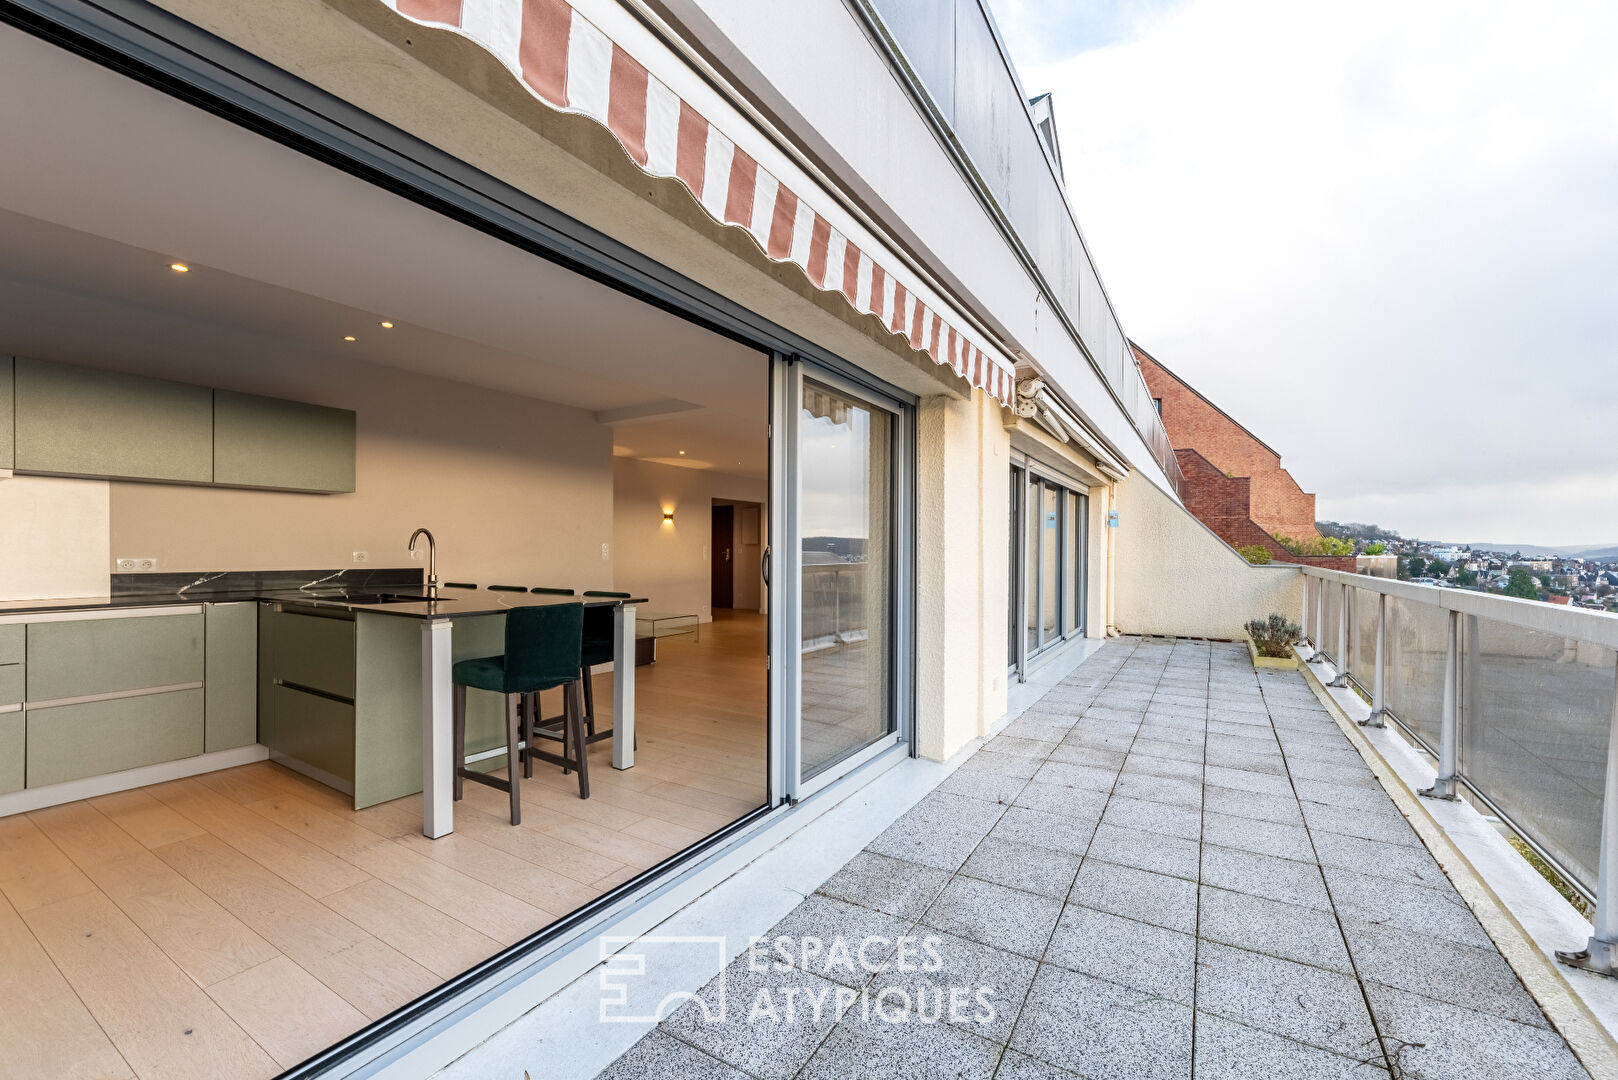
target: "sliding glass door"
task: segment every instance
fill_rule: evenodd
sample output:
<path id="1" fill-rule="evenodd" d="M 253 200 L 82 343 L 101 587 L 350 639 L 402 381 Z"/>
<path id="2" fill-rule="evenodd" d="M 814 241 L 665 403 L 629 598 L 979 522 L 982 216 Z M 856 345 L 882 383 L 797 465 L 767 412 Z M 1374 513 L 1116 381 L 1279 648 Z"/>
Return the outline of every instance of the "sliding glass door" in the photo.
<path id="1" fill-rule="evenodd" d="M 1087 493 L 1072 483 L 1027 464 L 1012 465 L 1010 512 L 1011 520 L 1009 646 L 1008 666 L 1021 673 L 1031 657 L 1068 638 L 1083 635 L 1085 626 L 1088 501 Z"/>
<path id="2" fill-rule="evenodd" d="M 799 798 L 902 740 L 909 685 L 909 418 L 901 404 L 839 375 L 799 360 L 779 364 L 777 418 L 785 427 L 780 476 L 783 513 L 791 528 L 783 540 L 782 592 L 797 599 L 780 620 L 783 740 L 786 790 Z"/>

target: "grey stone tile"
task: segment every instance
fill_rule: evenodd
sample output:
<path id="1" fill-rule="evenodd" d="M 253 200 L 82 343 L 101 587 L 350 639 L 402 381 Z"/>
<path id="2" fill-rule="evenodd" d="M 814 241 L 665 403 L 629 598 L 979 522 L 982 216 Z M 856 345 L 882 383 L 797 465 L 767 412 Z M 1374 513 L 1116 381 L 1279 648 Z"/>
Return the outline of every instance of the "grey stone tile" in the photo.
<path id="1" fill-rule="evenodd" d="M 927 1022 L 914 1013 L 897 1023 L 874 1014 L 867 1020 L 860 1011 L 851 1011 L 833 1031 L 799 1075 L 804 1080 L 865 1080 L 873 1076 L 902 1076 L 925 1080 L 991 1080 L 1001 1052 L 1001 1046 L 947 1023 Z M 889 999 L 890 1016 L 899 1015 L 897 995 Z"/>
<path id="2" fill-rule="evenodd" d="M 1390 798 L 1380 806 L 1368 808 L 1349 808 L 1308 801 L 1301 803 L 1301 809 L 1307 824 L 1312 832 L 1328 832 L 1393 844 L 1418 847 L 1423 846 L 1415 831 Z"/>
<path id="3" fill-rule="evenodd" d="M 1349 1057 L 1372 1056 L 1377 1046 L 1376 1035 L 1359 986 L 1353 977 L 1249 951 L 1205 942 L 1198 953 L 1197 1009 Z"/>
<path id="4" fill-rule="evenodd" d="M 1337 745 L 1318 743 L 1303 743 L 1289 750 L 1289 758 L 1299 761 L 1305 760 L 1316 761 L 1349 767 L 1358 766 L 1365 767 L 1365 761 L 1351 744 Z"/>
<path id="5" fill-rule="evenodd" d="M 1107 804 L 1108 798 L 1106 792 L 1055 784 L 1029 783 L 1018 795 L 1014 801 L 1017 806 L 1087 821 L 1093 825 Z"/>
<path id="6" fill-rule="evenodd" d="M 1058 967 L 1042 965 L 1010 1043 L 1013 1049 L 1095 1080 L 1188 1080 L 1191 1074 L 1191 1009 L 1174 1002 Z"/>
<path id="7" fill-rule="evenodd" d="M 1260 723 L 1254 718 L 1254 722 L 1234 722 L 1230 720 L 1210 719 L 1207 726 L 1209 745 L 1213 745 L 1216 737 L 1222 740 L 1238 740 L 1243 743 L 1256 744 L 1279 752 L 1280 747 L 1267 721 Z"/>
<path id="8" fill-rule="evenodd" d="M 1178 777 L 1200 781 L 1203 773 L 1204 766 L 1200 760 L 1180 760 L 1172 758 L 1150 756 L 1133 751 L 1124 764 L 1122 772 L 1126 775 L 1148 775 Z"/>
<path id="9" fill-rule="evenodd" d="M 1195 881 L 1198 876 L 1200 849 L 1198 841 L 1170 836 L 1160 833 L 1144 832 L 1102 823 L 1097 829 L 1086 854 L 1088 859 L 1100 859 L 1116 864 Z"/>
<path id="10" fill-rule="evenodd" d="M 1157 833 L 1195 841 L 1201 837 L 1203 814 L 1195 808 L 1114 796 L 1108 801 L 1101 819 L 1104 823 L 1145 832 Z"/>
<path id="11" fill-rule="evenodd" d="M 1074 1080 L 1078 1075 L 1008 1048 L 1003 1055 L 995 1080 Z"/>
<path id="12" fill-rule="evenodd" d="M 1060 913 L 1061 901 L 965 877 L 956 877 L 948 884 L 923 917 L 924 925 L 990 946 L 1037 959 L 1043 951 Z"/>
<path id="13" fill-rule="evenodd" d="M 1275 724 L 1275 735 L 1285 750 L 1300 746 L 1314 746 L 1342 748 L 1351 746 L 1346 737 L 1334 727 L 1330 728 L 1301 728 Z"/>
<path id="14" fill-rule="evenodd" d="M 980 1036 L 1003 1043 L 1009 1036 L 1038 965 L 1035 960 L 949 934 L 938 933 L 924 927 L 917 930 L 922 939 L 918 954 L 901 963 L 898 959 L 870 982 L 866 992 L 872 999 L 882 998 L 883 989 L 898 987 L 910 995 L 912 1008 L 923 1018 L 937 1017 Z M 952 1014 L 949 994 L 953 989 L 965 995 Z"/>
<path id="15" fill-rule="evenodd" d="M 1117 774 L 1114 770 L 1056 761 L 1049 761 L 1042 764 L 1032 779 L 1038 783 L 1060 785 L 1104 792 L 1112 790 Z"/>
<path id="16" fill-rule="evenodd" d="M 1126 754 L 1121 750 L 1108 749 L 1063 742 L 1054 748 L 1049 756 L 1048 761 L 1068 763 L 1102 769 L 1109 769 L 1115 772 L 1122 767 Z"/>
<path id="17" fill-rule="evenodd" d="M 867 846 L 867 850 L 943 870 L 953 871 L 961 865 L 988 830 L 975 818 L 962 822 L 951 820 L 943 809 L 936 803 L 918 815 L 919 805 L 901 817 Z M 934 792 L 928 799 L 947 798 L 993 810 L 996 821 L 1006 808 L 980 800 Z"/>
<path id="18" fill-rule="evenodd" d="M 1165 705 L 1155 702 L 1148 708 L 1142 725 L 1157 725 L 1182 728 L 1202 733 L 1206 720 L 1206 706 L 1190 706 L 1177 704 Z"/>
<path id="19" fill-rule="evenodd" d="M 1193 1002 L 1195 962 L 1195 940 L 1189 935 L 1079 905 L 1066 905 L 1045 954 L 1043 961 L 1189 1005 Z"/>
<path id="20" fill-rule="evenodd" d="M 1316 852 L 1321 865 L 1339 867 L 1424 887 L 1450 892 L 1453 888 L 1436 861 L 1425 848 L 1383 843 L 1334 833 L 1321 832 L 1313 835 Z"/>
<path id="21" fill-rule="evenodd" d="M 1210 764 L 1206 769 L 1205 782 L 1211 785 L 1247 792 L 1252 792 L 1282 797 L 1292 797 L 1292 783 L 1287 777 L 1219 766 Z"/>
<path id="22" fill-rule="evenodd" d="M 1205 884 L 1289 903 L 1330 911 L 1330 904 L 1318 867 L 1311 864 L 1206 844 L 1203 849 L 1201 879 Z"/>
<path id="23" fill-rule="evenodd" d="M 917 919 L 947 882 L 948 874 L 942 870 L 863 850 L 817 890 L 826 896 L 909 920 Z"/>
<path id="24" fill-rule="evenodd" d="M 1146 722 L 1142 723 L 1137 732 L 1137 739 L 1146 739 L 1156 742 L 1173 742 L 1200 749 L 1203 745 L 1206 738 L 1201 726 L 1193 728 L 1168 724 L 1153 720 L 1149 717 Z"/>
<path id="25" fill-rule="evenodd" d="M 1302 826 L 1303 820 L 1297 800 L 1291 796 L 1280 796 L 1236 790 L 1214 785 L 1206 785 L 1204 810 L 1233 816 Z"/>
<path id="26" fill-rule="evenodd" d="M 982 745 L 981 751 L 1001 753 L 1044 760 L 1059 741 L 1059 738 L 1042 740 L 999 734 Z"/>
<path id="27" fill-rule="evenodd" d="M 831 951 L 839 938 L 852 951 L 859 950 L 868 941 L 872 941 L 859 954 L 862 961 L 878 964 L 886 960 L 894 942 L 911 926 L 911 920 L 815 893 L 804 900 L 764 935 L 769 942 L 778 943 L 785 939 L 786 953 L 796 956 L 812 955 L 808 969 L 812 974 L 857 988 L 868 982 L 871 972 L 860 963 L 840 964 L 831 960 Z M 815 954 L 806 954 L 805 943 L 814 947 Z M 874 944 L 878 939 L 890 943 L 884 947 Z"/>
<path id="28" fill-rule="evenodd" d="M 746 953 L 661 1023 L 664 1032 L 762 1080 L 787 1080 L 800 1070 L 838 1019 L 838 985 L 802 970 L 751 970 Z M 761 1016 L 755 1023 L 747 1017 L 760 1000 L 774 1009 L 775 1022 Z M 789 1000 L 797 1005 L 788 1013 Z"/>
<path id="29" fill-rule="evenodd" d="M 1350 1057 L 1302 1044 L 1285 1037 L 1242 1025 L 1207 1012 L 1199 1012 L 1196 1019 L 1196 1049 L 1195 1072 L 1199 1080 L 1298 1080 L 1375 1080 L 1389 1075 L 1381 1064 L 1382 1056 L 1373 1045 L 1364 1053 Z"/>
<path id="30" fill-rule="evenodd" d="M 1392 926 L 1433 937 L 1485 949 L 1494 949 L 1494 944 L 1457 892 L 1407 884 L 1336 867 L 1322 868 L 1333 903 L 1339 912 L 1371 924 Z"/>
<path id="31" fill-rule="evenodd" d="M 1287 775 L 1287 765 L 1277 749 L 1276 753 L 1259 752 L 1243 749 L 1233 749 L 1225 744 L 1215 746 L 1210 744 L 1204 753 L 1207 765 L 1229 769 L 1261 773 L 1283 777 Z"/>
<path id="32" fill-rule="evenodd" d="M 1087 860 L 1081 866 L 1069 896 L 1069 902 L 1189 934 L 1195 933 L 1197 920 L 1197 887 L 1194 882 L 1096 860 Z"/>
<path id="33" fill-rule="evenodd" d="M 1028 782 L 1024 779 L 982 771 L 972 772 L 958 769 L 938 785 L 937 791 L 978 799 L 994 803 L 1011 803 Z"/>
<path id="34" fill-rule="evenodd" d="M 1201 904 L 1198 932 L 1204 939 L 1351 975 L 1352 966 L 1336 919 L 1329 910 L 1310 908 L 1204 885 L 1201 889 Z"/>
<path id="35" fill-rule="evenodd" d="M 1381 791 L 1380 784 L 1371 770 L 1362 764 L 1356 765 L 1343 765 L 1332 762 L 1289 755 L 1289 770 L 1294 777 L 1371 788 Z"/>
<path id="36" fill-rule="evenodd" d="M 1130 748 L 1130 756 L 1147 756 L 1199 763 L 1203 760 L 1203 750 L 1200 740 L 1191 742 L 1160 740 L 1144 736 L 1138 736 Z"/>
<path id="37" fill-rule="evenodd" d="M 1301 827 L 1205 811 L 1203 822 L 1203 838 L 1206 843 L 1293 860 L 1313 863 L 1315 858 L 1308 831 Z"/>
<path id="38" fill-rule="evenodd" d="M 1135 737 L 1133 731 L 1126 733 L 1102 731 L 1087 728 L 1081 723 L 1064 740 L 1064 745 L 1086 746 L 1123 751 L 1127 751 Z"/>
<path id="39" fill-rule="evenodd" d="M 971 773 L 980 772 L 1012 777 L 1026 780 L 1031 778 L 1039 765 L 1038 761 L 1012 755 L 985 753 L 981 749 L 965 760 L 957 769 L 957 772 Z"/>
<path id="40" fill-rule="evenodd" d="M 1198 782 L 1183 778 L 1120 774 L 1113 793 L 1127 797 L 1191 807 L 1202 807 L 1202 785 Z"/>
<path id="41" fill-rule="evenodd" d="M 1000 733 L 1000 737 L 1014 737 L 1046 742 L 1060 742 L 1078 721 L 1077 716 L 1067 717 L 1055 716 L 1047 713 L 1030 711 L 1011 721 Z"/>
<path id="42" fill-rule="evenodd" d="M 1353 809 L 1376 809 L 1387 805 L 1391 800 L 1387 793 L 1379 787 L 1369 788 L 1297 777 L 1294 781 L 1294 791 L 1300 800 L 1320 803 Z"/>
<path id="43" fill-rule="evenodd" d="M 1081 856 L 1087 850 L 1098 818 L 1080 818 L 1014 806 L 1009 809 L 990 835 L 994 838 Z"/>
<path id="44" fill-rule="evenodd" d="M 1075 730 L 1110 730 L 1116 732 L 1132 733 L 1139 725 L 1144 714 L 1144 705 L 1137 709 L 1122 708 L 1098 703 L 1085 710 L 1083 717 Z"/>
<path id="45" fill-rule="evenodd" d="M 992 834 L 981 842 L 958 873 L 978 879 L 1059 899 L 1065 899 L 1081 860 L 1081 855 L 1002 839 Z"/>
<path id="46" fill-rule="evenodd" d="M 747 1074 L 672 1037 L 660 1030 L 653 1029 L 598 1075 L 598 1080 L 666 1080 L 670 1077 L 679 1077 L 683 1080 L 748 1080 Z"/>
<path id="47" fill-rule="evenodd" d="M 1546 1026 L 1545 1017 L 1508 964 L 1494 948 L 1481 949 L 1433 938 L 1396 927 L 1369 923 L 1345 916 L 1341 923 L 1360 978 L 1535 1026 Z"/>
<path id="48" fill-rule="evenodd" d="M 1401 1076 L 1415 1080 L 1454 1080 L 1458 1078 L 1509 1078 L 1513 1080 L 1588 1080 L 1589 1076 L 1558 1033 L 1370 983 L 1365 987 L 1390 1057 L 1398 1064 Z"/>

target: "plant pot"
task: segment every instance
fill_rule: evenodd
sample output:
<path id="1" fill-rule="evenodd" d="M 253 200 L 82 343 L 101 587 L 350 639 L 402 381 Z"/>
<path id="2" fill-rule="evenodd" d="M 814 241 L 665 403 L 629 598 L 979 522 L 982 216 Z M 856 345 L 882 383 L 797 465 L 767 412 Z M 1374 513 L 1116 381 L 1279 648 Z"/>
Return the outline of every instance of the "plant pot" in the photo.
<path id="1" fill-rule="evenodd" d="M 1268 657 L 1259 654 L 1253 642 L 1249 637 L 1246 642 L 1250 657 L 1255 668 L 1267 668 L 1287 670 L 1299 670 L 1302 666 L 1302 662 L 1295 653 L 1291 657 L 1283 658 Z"/>

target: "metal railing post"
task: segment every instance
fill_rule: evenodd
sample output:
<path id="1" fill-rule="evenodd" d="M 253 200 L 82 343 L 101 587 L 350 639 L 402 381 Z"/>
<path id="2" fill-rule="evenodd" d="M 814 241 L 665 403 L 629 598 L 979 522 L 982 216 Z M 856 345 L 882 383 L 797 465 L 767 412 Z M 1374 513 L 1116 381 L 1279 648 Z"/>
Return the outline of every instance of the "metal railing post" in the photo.
<path id="1" fill-rule="evenodd" d="M 1315 593 L 1313 628 L 1311 639 L 1312 652 L 1310 663 L 1323 663 L 1324 621 L 1324 602 L 1327 583 L 1324 579 L 1316 579 L 1318 584 Z"/>
<path id="2" fill-rule="evenodd" d="M 1596 887 L 1596 909 L 1592 924 L 1593 934 L 1582 951 L 1557 951 L 1557 959 L 1569 965 L 1608 975 L 1618 975 L 1618 821 L 1614 821 L 1618 814 L 1618 693 L 1615 693 L 1607 753 L 1599 863 Z"/>
<path id="3" fill-rule="evenodd" d="M 1346 688 L 1349 684 L 1348 680 L 1350 656 L 1349 631 L 1349 607 L 1351 602 L 1350 587 L 1347 582 L 1339 583 L 1340 595 L 1339 615 L 1337 632 L 1336 672 L 1334 678 L 1326 685 L 1337 688 Z"/>
<path id="4" fill-rule="evenodd" d="M 1458 685 L 1457 679 L 1459 612 L 1450 609 L 1447 613 L 1446 649 L 1437 776 L 1432 787 L 1422 790 L 1417 794 L 1434 799 L 1453 800 L 1457 799 L 1458 748 L 1459 732 Z"/>
<path id="5" fill-rule="evenodd" d="M 1378 593 L 1372 704 L 1371 714 L 1360 725 L 1370 727 L 1385 727 L 1386 656 L 1387 652 L 1386 629 L 1386 594 Z"/>

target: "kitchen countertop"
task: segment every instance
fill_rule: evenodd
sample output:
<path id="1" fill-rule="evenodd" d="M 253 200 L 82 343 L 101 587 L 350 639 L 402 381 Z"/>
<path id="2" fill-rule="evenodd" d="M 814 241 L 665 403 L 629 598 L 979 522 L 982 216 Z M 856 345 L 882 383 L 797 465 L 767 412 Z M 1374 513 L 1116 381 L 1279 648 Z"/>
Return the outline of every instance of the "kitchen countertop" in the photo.
<path id="1" fill-rule="evenodd" d="M 590 606 L 611 606 L 646 603 L 646 598 L 589 597 L 523 593 L 480 589 L 440 589 L 440 599 L 413 602 L 369 603 L 350 601 L 343 594 L 293 589 L 215 591 L 191 595 L 168 593 L 72 598 L 0 601 L 0 616 L 105 610 L 190 606 L 208 603 L 243 602 L 276 602 L 284 604 L 398 616 L 429 621 L 502 613 L 516 607 L 544 606 L 559 603 L 582 602 Z M 404 595 L 421 591 L 421 586 L 375 586 L 364 591 Z"/>

